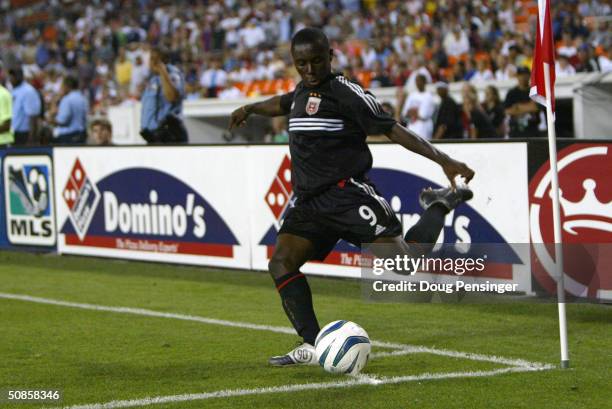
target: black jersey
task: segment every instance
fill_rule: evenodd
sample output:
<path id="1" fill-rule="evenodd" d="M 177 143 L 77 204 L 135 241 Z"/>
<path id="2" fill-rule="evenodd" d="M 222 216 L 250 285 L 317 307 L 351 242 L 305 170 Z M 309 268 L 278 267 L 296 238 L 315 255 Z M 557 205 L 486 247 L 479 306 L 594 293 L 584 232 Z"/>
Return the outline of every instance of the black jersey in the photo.
<path id="1" fill-rule="evenodd" d="M 292 161 L 292 180 L 294 191 L 298 198 L 306 198 L 317 194 L 342 180 L 363 175 L 372 168 L 372 156 L 366 142 L 366 135 L 387 133 L 393 126 L 396 121 L 383 111 L 381 106 L 372 94 L 338 74 L 332 74 L 320 84 L 313 88 L 306 87 L 301 81 L 296 87 L 294 91 L 281 97 L 281 106 L 289 115 L 290 150 Z"/>

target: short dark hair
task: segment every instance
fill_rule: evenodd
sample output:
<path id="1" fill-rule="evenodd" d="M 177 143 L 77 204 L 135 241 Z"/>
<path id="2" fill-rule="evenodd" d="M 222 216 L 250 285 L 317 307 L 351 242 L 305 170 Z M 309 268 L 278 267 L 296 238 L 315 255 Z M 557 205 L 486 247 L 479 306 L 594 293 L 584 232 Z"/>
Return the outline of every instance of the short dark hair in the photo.
<path id="1" fill-rule="evenodd" d="M 329 41 L 327 37 L 324 32 L 320 29 L 315 27 L 308 27 L 302 29 L 295 34 L 292 39 L 291 44 L 291 49 L 293 49 L 296 45 L 307 44 L 317 45 L 322 47 L 323 49 L 328 50 L 330 47 Z"/>
<path id="2" fill-rule="evenodd" d="M 152 53 L 157 53 L 160 57 L 161 61 L 166 65 L 169 61 L 170 54 L 168 50 L 164 47 L 160 45 L 156 45 L 158 46 L 153 46 L 150 51 Z"/>
<path id="3" fill-rule="evenodd" d="M 110 132 L 112 133 L 112 125 L 110 121 L 108 119 L 104 118 L 95 118 L 90 124 L 90 128 L 92 128 L 96 126 L 99 126 L 106 129 Z"/>
<path id="4" fill-rule="evenodd" d="M 66 86 L 72 90 L 78 89 L 79 83 L 78 79 L 73 75 L 69 75 L 65 77 L 63 81 Z"/>

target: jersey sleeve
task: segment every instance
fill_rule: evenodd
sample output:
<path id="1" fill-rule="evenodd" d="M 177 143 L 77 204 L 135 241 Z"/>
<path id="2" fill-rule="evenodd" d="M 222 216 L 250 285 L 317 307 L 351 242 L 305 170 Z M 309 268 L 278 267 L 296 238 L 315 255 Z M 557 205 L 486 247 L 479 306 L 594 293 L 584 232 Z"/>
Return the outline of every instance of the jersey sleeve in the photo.
<path id="1" fill-rule="evenodd" d="M 349 118 L 356 123 L 359 128 L 361 128 L 366 135 L 372 135 L 385 134 L 390 131 L 397 121 L 384 111 L 381 105 L 369 91 L 365 91 L 362 87 L 349 81 L 343 77 L 338 77 L 334 91 L 337 93 L 343 115 Z"/>
<path id="2" fill-rule="evenodd" d="M 291 106 L 293 102 L 295 91 L 285 94 L 281 95 L 280 100 L 280 105 L 282 110 L 287 114 L 289 114 L 291 110 Z"/>

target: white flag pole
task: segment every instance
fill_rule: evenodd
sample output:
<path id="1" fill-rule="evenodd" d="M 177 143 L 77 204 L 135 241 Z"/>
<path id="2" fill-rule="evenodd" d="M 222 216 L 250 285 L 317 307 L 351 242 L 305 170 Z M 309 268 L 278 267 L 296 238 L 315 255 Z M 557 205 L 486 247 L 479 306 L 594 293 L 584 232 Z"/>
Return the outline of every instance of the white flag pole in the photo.
<path id="1" fill-rule="evenodd" d="M 560 340 L 561 356 L 561 368 L 569 368 L 569 356 L 565 302 L 564 275 L 560 211 L 559 190 L 557 162 L 556 135 L 552 110 L 551 87 L 549 64 L 544 62 L 544 74 L 546 97 L 546 104 L 547 124 L 549 148 L 549 157 L 551 168 L 551 195 L 553 203 L 553 218 L 555 249 L 555 266 L 557 278 L 557 289 L 558 305 Z"/>

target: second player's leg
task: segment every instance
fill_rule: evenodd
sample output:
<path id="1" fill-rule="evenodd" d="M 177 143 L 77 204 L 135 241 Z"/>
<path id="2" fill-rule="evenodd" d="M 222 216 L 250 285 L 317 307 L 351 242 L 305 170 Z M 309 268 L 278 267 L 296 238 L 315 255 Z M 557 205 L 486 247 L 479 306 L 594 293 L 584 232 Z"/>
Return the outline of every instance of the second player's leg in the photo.
<path id="1" fill-rule="evenodd" d="M 315 249 L 313 243 L 309 240 L 296 235 L 283 233 L 278 236 L 275 251 L 269 263 L 269 270 L 281 298 L 283 307 L 289 319 L 298 333 L 306 343 L 313 345 L 320 328 L 314 311 L 311 291 L 306 278 L 300 271 L 301 266 L 314 256 Z"/>

